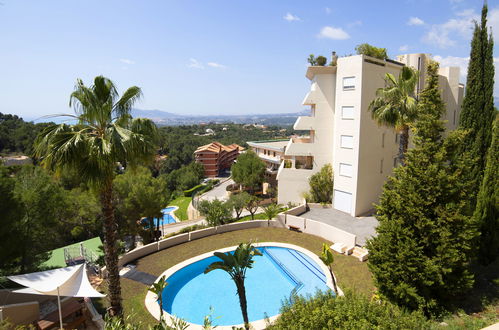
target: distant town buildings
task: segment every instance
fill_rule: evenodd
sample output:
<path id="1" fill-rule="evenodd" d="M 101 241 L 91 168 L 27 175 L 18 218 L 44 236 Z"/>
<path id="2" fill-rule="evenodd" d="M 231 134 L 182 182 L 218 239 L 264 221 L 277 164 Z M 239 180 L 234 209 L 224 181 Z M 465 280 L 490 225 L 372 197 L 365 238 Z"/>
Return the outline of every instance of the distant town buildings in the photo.
<path id="1" fill-rule="evenodd" d="M 199 147 L 194 153 L 196 162 L 202 164 L 204 167 L 204 172 L 206 177 L 216 177 L 222 175 L 226 170 L 230 168 L 241 152 L 244 148 L 236 144 L 232 144 L 228 146 L 225 146 L 218 142 L 212 142 L 212 143 Z"/>
<path id="2" fill-rule="evenodd" d="M 277 175 L 279 203 L 303 203 L 303 193 L 309 190 L 308 179 L 326 164 L 332 164 L 334 173 L 334 192 L 332 198 L 334 208 L 354 216 L 359 216 L 371 211 L 382 190 L 382 186 L 397 164 L 399 138 L 393 129 L 378 125 L 372 118 L 369 109 L 369 105 L 376 95 L 376 90 L 385 85 L 384 77 L 387 72 L 397 76 L 404 64 L 419 70 L 419 78 L 415 93 L 419 93 L 424 88 L 427 64 L 430 58 L 428 54 L 410 54 L 399 56 L 396 60 L 383 60 L 363 55 L 350 56 L 338 58 L 336 66 L 312 66 L 307 69 L 306 76 L 311 82 L 311 90 L 304 98 L 303 105 L 310 105 L 312 115 L 298 117 L 293 129 L 310 132 L 307 136 L 291 138 L 285 147 L 284 158 L 290 159 L 281 162 Z M 459 68 L 455 67 L 440 68 L 440 86 L 447 111 L 443 115 L 448 131 L 456 128 L 462 101 L 464 86 L 459 83 Z"/>

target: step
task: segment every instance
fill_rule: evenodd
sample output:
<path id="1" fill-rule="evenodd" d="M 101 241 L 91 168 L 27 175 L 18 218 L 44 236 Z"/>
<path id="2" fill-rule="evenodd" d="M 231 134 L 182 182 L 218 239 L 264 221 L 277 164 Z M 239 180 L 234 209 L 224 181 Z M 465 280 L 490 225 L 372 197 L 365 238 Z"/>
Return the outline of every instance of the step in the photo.
<path id="1" fill-rule="evenodd" d="M 353 249 L 352 256 L 355 257 L 361 261 L 366 261 L 368 258 L 368 250 L 364 248 L 358 247 L 356 247 Z"/>

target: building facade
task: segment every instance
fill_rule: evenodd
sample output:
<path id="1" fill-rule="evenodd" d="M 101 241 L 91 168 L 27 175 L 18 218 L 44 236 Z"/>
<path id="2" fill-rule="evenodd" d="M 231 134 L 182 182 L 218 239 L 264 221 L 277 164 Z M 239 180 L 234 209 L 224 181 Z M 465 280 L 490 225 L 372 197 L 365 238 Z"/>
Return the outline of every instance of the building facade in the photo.
<path id="1" fill-rule="evenodd" d="M 279 203 L 303 203 L 303 193 L 309 190 L 308 179 L 326 164 L 332 164 L 334 173 L 334 192 L 332 198 L 334 208 L 354 216 L 363 215 L 373 210 L 373 203 L 377 202 L 384 183 L 397 164 L 398 144 L 398 136 L 392 128 L 380 126 L 372 119 L 369 107 L 377 89 L 385 86 L 384 77 L 387 72 L 397 76 L 403 66 L 408 65 L 418 70 L 420 75 L 416 90 L 416 94 L 423 89 L 426 75 L 426 68 L 429 58 L 428 54 L 410 54 L 400 56 L 395 60 L 381 60 L 363 55 L 338 58 L 336 66 L 308 67 L 306 76 L 311 82 L 311 87 L 302 104 L 310 106 L 311 115 L 299 117 L 294 125 L 294 129 L 310 131 L 308 136 L 290 139 L 284 153 L 290 160 L 281 164 L 277 174 Z M 464 86 L 459 83 L 459 68 L 440 68 L 439 81 L 446 107 L 443 117 L 449 130 L 456 128 L 462 101 Z"/>
<path id="2" fill-rule="evenodd" d="M 251 141 L 247 142 L 252 151 L 256 153 L 262 161 L 266 164 L 265 181 L 274 186 L 278 183 L 276 179 L 278 170 L 281 163 L 285 158 L 285 149 L 288 143 L 288 140 L 268 140 L 266 141 Z"/>
<path id="3" fill-rule="evenodd" d="M 243 148 L 236 144 L 232 144 L 228 146 L 223 145 L 218 142 L 212 142 L 212 143 L 199 147 L 194 153 L 196 162 L 202 164 L 204 167 L 204 173 L 206 177 L 214 177 L 221 176 L 226 170 L 230 168 L 239 155 Z"/>

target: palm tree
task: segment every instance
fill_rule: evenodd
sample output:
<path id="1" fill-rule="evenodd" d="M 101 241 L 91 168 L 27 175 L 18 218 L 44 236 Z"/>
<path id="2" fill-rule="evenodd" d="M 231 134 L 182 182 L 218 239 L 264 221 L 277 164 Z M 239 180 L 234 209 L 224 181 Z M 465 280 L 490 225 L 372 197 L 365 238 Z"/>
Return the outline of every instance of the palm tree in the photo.
<path id="1" fill-rule="evenodd" d="M 236 286 L 243 318 L 246 330 L 249 330 L 249 323 L 247 311 L 247 302 L 246 298 L 245 285 L 244 283 L 247 269 L 252 268 L 254 262 L 253 257 L 256 256 L 262 256 L 261 252 L 252 245 L 250 241 L 249 243 L 240 243 L 233 254 L 229 253 L 214 252 L 214 255 L 223 261 L 214 262 L 207 267 L 204 272 L 206 274 L 214 270 L 219 269 L 227 272 L 234 282 Z"/>
<path id="2" fill-rule="evenodd" d="M 111 315 L 122 315 L 121 291 L 118 267 L 117 234 L 117 224 L 115 220 L 113 200 L 113 181 L 120 163 L 125 166 L 152 161 L 156 151 L 155 142 L 158 130 L 152 121 L 140 118 L 132 119 L 130 114 L 132 106 L 142 95 L 141 89 L 135 86 L 128 88 L 118 100 L 118 91 L 112 81 L 102 76 L 94 78 L 94 85 L 88 87 L 78 78 L 75 90 L 71 95 L 69 105 L 74 107 L 76 115 L 63 115 L 77 121 L 75 125 L 62 124 L 49 126 L 40 133 L 35 142 L 35 156 L 40 158 L 42 165 L 57 172 L 67 169 L 76 170 L 84 181 L 95 187 L 99 193 L 103 216 L 105 261 L 108 273 L 108 283 Z"/>
<path id="3" fill-rule="evenodd" d="M 166 278 L 164 274 L 157 282 L 153 283 L 153 285 L 147 290 L 157 295 L 160 311 L 160 318 L 159 323 L 162 324 L 163 322 L 163 292 L 166 287 L 169 284 L 166 282 Z"/>
<path id="4" fill-rule="evenodd" d="M 322 252 L 321 256 L 319 256 L 319 257 L 324 264 L 328 267 L 330 274 L 332 278 L 333 285 L 333 289 L 336 295 L 338 295 L 338 291 L 335 277 L 332 270 L 332 265 L 334 261 L 334 257 L 332 252 L 330 248 L 327 244 L 323 243 Z"/>
<path id="5" fill-rule="evenodd" d="M 278 215 L 281 211 L 282 209 L 282 205 L 280 204 L 273 203 L 263 207 L 264 214 L 266 215 L 268 222 Z"/>
<path id="6" fill-rule="evenodd" d="M 404 163 L 404 156 L 408 148 L 409 130 L 409 125 L 415 121 L 417 116 L 417 100 L 415 94 L 415 89 L 418 78 L 418 72 L 412 68 L 404 66 L 401 71 L 397 80 L 392 74 L 388 73 L 385 76 L 385 87 L 379 88 L 376 92 L 376 98 L 370 103 L 369 108 L 372 114 L 372 118 L 376 120 L 378 124 L 395 128 L 396 131 L 400 133 L 399 159 L 402 164 Z"/>

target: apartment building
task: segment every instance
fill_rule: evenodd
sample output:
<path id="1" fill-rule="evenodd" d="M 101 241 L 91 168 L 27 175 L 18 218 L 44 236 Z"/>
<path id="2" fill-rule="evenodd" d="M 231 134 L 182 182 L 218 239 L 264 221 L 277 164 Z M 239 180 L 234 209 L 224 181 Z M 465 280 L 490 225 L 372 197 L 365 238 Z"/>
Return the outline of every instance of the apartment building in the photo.
<path id="1" fill-rule="evenodd" d="M 255 141 L 251 141 L 247 142 L 252 151 L 254 151 L 259 157 L 266 165 L 265 181 L 272 185 L 276 185 L 277 183 L 276 179 L 278 170 L 281 162 L 285 157 L 284 153 L 289 140 L 275 140 Z"/>
<path id="2" fill-rule="evenodd" d="M 372 118 L 368 108 L 375 95 L 377 89 L 385 86 L 384 77 L 387 72 L 397 76 L 403 66 L 408 65 L 418 70 L 420 74 L 416 92 L 423 90 L 426 73 L 426 66 L 430 57 L 426 54 L 409 54 L 398 56 L 397 61 L 389 60 L 381 60 L 363 55 L 359 55 L 339 58 L 336 66 L 312 67 L 307 68 L 306 76 L 311 82 L 311 89 L 304 98 L 303 105 L 310 105 L 312 115 L 299 117 L 294 125 L 294 130 L 306 130 L 310 132 L 308 136 L 290 139 L 285 149 L 285 156 L 291 158 L 287 165 L 281 164 L 277 174 L 279 203 L 303 203 L 303 193 L 309 190 L 308 179 L 327 163 L 332 164 L 334 173 L 333 207 L 354 216 L 363 215 L 373 210 L 373 203 L 377 202 L 384 182 L 397 164 L 398 144 L 398 136 L 393 129 L 378 125 Z M 446 120 L 446 128 L 450 130 L 456 128 L 462 101 L 464 86 L 459 83 L 459 67 L 440 68 L 439 79 L 443 99 L 446 103 L 446 111 L 442 118 Z"/>
<path id="3" fill-rule="evenodd" d="M 196 162 L 201 163 L 204 167 L 204 175 L 207 177 L 216 177 L 222 175 L 224 171 L 230 168 L 239 155 L 243 148 L 236 144 L 232 144 L 228 146 L 223 145 L 218 142 L 212 142 L 212 143 L 199 147 L 194 153 Z"/>

